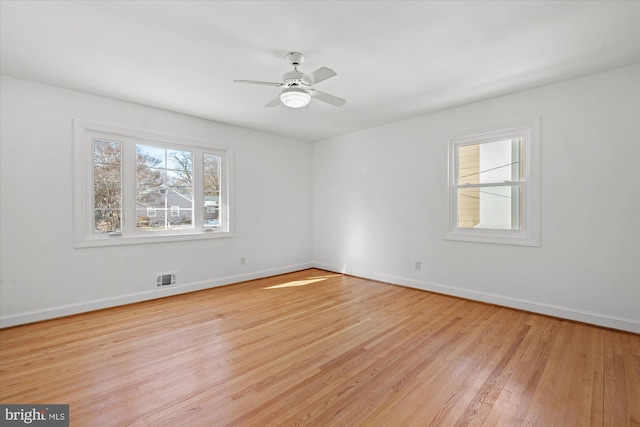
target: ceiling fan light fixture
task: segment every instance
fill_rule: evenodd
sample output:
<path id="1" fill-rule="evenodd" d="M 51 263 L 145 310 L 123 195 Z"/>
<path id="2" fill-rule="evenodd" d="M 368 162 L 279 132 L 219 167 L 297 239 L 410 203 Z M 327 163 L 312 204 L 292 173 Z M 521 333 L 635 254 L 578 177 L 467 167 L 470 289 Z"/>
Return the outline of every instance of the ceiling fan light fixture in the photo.
<path id="1" fill-rule="evenodd" d="M 345 99 L 323 92 L 317 90 L 311 86 L 324 81 L 337 75 L 335 71 L 326 67 L 321 67 L 308 74 L 301 71 L 297 68 L 304 60 L 304 54 L 297 52 L 291 52 L 287 55 L 287 59 L 293 67 L 293 70 L 284 74 L 281 82 L 271 82 L 248 80 L 233 80 L 237 83 L 242 83 L 274 86 L 282 89 L 279 96 L 277 96 L 265 105 L 265 107 L 276 107 L 282 104 L 290 108 L 301 108 L 309 105 L 312 95 L 315 100 L 327 103 L 336 107 L 340 107 L 347 103 Z"/>
<path id="2" fill-rule="evenodd" d="M 310 95 L 303 89 L 299 88 L 289 88 L 283 90 L 280 96 L 280 99 L 285 106 L 292 108 L 297 108 L 306 107 L 309 103 L 311 99 Z"/>

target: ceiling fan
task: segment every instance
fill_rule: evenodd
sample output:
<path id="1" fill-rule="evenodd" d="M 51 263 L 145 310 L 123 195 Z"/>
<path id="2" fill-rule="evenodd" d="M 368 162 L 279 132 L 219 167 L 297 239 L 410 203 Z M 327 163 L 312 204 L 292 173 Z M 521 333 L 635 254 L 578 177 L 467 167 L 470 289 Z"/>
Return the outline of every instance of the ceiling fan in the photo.
<path id="1" fill-rule="evenodd" d="M 295 108 L 300 108 L 308 105 L 312 97 L 335 106 L 342 106 L 346 103 L 345 99 L 323 92 L 317 90 L 311 87 L 313 85 L 337 75 L 335 71 L 326 67 L 322 67 L 309 74 L 306 74 L 298 70 L 298 66 L 304 62 L 305 58 L 303 54 L 298 52 L 291 52 L 286 55 L 286 58 L 293 67 L 293 70 L 283 75 L 281 83 L 244 80 L 233 80 L 237 83 L 244 83 L 274 86 L 283 88 L 281 94 L 265 105 L 267 107 L 274 107 L 283 104 L 288 107 Z"/>

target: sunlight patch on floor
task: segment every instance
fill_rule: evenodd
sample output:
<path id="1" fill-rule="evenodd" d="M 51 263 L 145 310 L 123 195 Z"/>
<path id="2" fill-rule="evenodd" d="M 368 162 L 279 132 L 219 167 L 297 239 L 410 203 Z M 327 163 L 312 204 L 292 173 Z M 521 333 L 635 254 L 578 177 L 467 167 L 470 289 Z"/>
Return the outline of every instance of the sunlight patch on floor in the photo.
<path id="1" fill-rule="evenodd" d="M 263 288 L 265 289 L 273 289 L 293 287 L 304 286 L 323 281 L 331 277 L 341 276 L 338 273 L 333 275 L 328 275 L 316 277 L 311 277 L 307 279 L 288 282 L 281 284 Z"/>

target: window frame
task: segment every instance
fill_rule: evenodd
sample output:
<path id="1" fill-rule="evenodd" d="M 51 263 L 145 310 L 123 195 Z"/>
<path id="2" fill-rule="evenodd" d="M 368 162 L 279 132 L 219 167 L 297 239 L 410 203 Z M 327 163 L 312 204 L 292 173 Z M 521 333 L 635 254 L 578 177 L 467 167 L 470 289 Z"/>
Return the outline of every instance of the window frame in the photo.
<path id="1" fill-rule="evenodd" d="M 495 126 L 453 137 L 448 142 L 448 213 L 447 217 L 448 229 L 444 237 L 445 240 L 529 246 L 540 246 L 540 117 L 508 123 L 510 124 Z M 464 228 L 458 226 L 458 188 L 471 188 L 467 185 L 458 183 L 458 147 L 499 141 L 513 138 L 522 138 L 521 155 L 521 181 L 509 181 L 510 185 L 519 185 L 521 190 L 520 197 L 521 207 L 520 228 L 511 230 L 503 229 L 475 228 Z M 474 188 L 496 185 L 492 184 L 473 184 Z"/>
<path id="2" fill-rule="evenodd" d="M 73 124 L 73 154 L 74 226 L 74 247 L 90 247 L 156 243 L 229 237 L 233 236 L 233 183 L 232 179 L 233 157 L 233 147 L 228 145 L 195 140 L 173 135 L 161 134 L 139 129 L 74 119 Z M 194 152 L 193 228 L 177 230 L 152 230 L 136 231 L 135 168 L 135 152 L 136 144 L 147 145 L 163 148 L 186 150 Z M 121 143 L 122 154 L 121 161 L 121 230 L 100 233 L 94 231 L 94 199 L 93 144 L 94 138 Z M 219 155 L 222 159 L 220 174 L 220 226 L 215 228 L 204 225 L 204 176 L 203 159 L 205 154 Z"/>

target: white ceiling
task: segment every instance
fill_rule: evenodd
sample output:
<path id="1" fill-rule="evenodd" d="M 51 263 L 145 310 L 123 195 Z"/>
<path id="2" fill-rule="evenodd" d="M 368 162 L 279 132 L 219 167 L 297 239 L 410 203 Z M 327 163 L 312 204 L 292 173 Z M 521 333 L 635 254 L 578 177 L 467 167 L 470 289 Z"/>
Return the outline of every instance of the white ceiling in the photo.
<path id="1" fill-rule="evenodd" d="M 640 1 L 187 1 L 1 1 L 0 70 L 3 74 L 153 106 L 213 120 L 312 141 L 393 122 L 500 95 L 640 62 Z M 291 51 L 303 52 L 308 60 L 299 68 L 308 73 L 324 65 L 335 70 L 339 75 L 316 85 L 317 89 L 348 99 L 346 106 L 336 107 L 314 100 L 308 108 L 264 107 L 280 91 L 276 87 L 232 83 L 236 79 L 280 82 L 283 74 L 291 69 L 284 56 Z"/>

